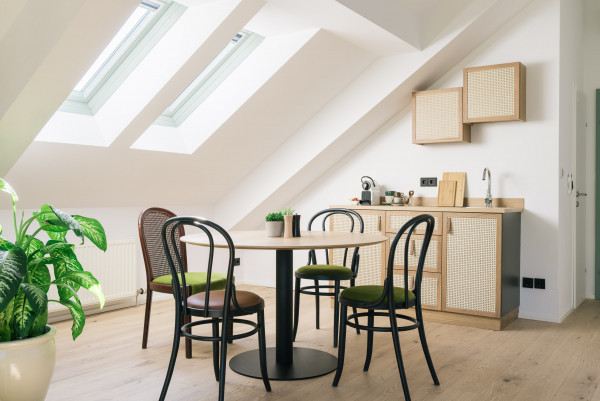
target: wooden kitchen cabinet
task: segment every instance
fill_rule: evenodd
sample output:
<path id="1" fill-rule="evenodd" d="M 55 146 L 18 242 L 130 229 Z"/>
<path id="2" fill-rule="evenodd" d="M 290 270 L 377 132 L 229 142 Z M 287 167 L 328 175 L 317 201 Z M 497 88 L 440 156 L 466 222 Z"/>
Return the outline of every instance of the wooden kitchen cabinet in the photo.
<path id="1" fill-rule="evenodd" d="M 442 310 L 454 312 L 499 318 L 519 307 L 520 245 L 520 214 L 444 213 L 444 260 L 442 272 L 443 280 L 443 299 Z"/>
<path id="2" fill-rule="evenodd" d="M 355 285 L 379 285 L 383 284 L 382 267 L 387 263 L 386 254 L 386 243 L 381 243 L 360 248 L 360 254 L 358 275 L 355 281 Z M 357 210 L 363 219 L 365 233 L 385 233 L 385 211 L 363 210 Z M 331 229 L 335 231 L 349 231 L 350 227 L 349 219 L 344 216 L 334 215 L 333 218 Z M 329 251 L 331 252 L 332 263 L 338 265 L 342 265 L 344 249 L 334 249 Z M 345 266 L 350 267 L 351 261 L 351 251 L 349 250 Z M 348 286 L 349 282 L 341 282 L 341 286 Z M 355 220 L 355 227 L 358 227 L 358 222 Z"/>
<path id="3" fill-rule="evenodd" d="M 520 230 L 522 206 L 485 208 L 467 207 L 406 206 L 400 208 L 387 206 L 358 206 L 350 208 L 373 220 L 370 225 L 376 224 L 375 219 L 384 219 L 379 229 L 392 239 L 402 225 L 415 216 L 424 213 L 434 215 L 435 227 L 426 258 L 421 286 L 424 315 L 425 319 L 442 322 L 499 330 L 517 318 L 520 299 Z M 361 284 L 375 284 L 379 279 L 381 284 L 386 275 L 390 240 L 388 240 L 382 255 L 378 249 L 374 257 L 367 251 L 367 282 Z M 409 289 L 413 286 L 423 235 L 416 230 L 409 245 L 409 259 L 408 263 Z M 394 260 L 394 285 L 404 287 L 402 251 L 405 244 L 401 239 Z M 375 273 L 374 260 L 381 260 L 379 277 Z M 360 248 L 362 270 L 363 254 L 366 249 Z"/>

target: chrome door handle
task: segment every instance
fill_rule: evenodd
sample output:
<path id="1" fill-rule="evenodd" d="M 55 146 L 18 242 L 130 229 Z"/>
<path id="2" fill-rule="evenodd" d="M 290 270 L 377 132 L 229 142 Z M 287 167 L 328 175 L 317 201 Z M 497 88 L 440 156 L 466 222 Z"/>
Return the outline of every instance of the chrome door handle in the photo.
<path id="1" fill-rule="evenodd" d="M 587 196 L 587 193 L 582 193 L 578 191 L 576 191 L 576 197 L 585 196 Z"/>

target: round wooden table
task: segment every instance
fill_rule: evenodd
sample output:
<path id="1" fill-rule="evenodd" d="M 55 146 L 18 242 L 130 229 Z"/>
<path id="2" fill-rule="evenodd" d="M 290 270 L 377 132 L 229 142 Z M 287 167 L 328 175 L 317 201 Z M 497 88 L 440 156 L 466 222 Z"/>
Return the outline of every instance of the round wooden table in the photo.
<path id="1" fill-rule="evenodd" d="M 268 376 L 272 380 L 297 380 L 321 376 L 336 370 L 338 358 L 326 352 L 314 349 L 293 346 L 293 250 L 348 248 L 377 244 L 386 241 L 387 237 L 380 234 L 368 234 L 327 231 L 301 231 L 301 237 L 290 238 L 278 237 L 268 237 L 264 231 L 229 231 L 236 249 L 261 250 L 276 250 L 276 346 L 267 349 Z M 249 377 L 261 378 L 258 350 L 252 350 L 237 355 L 230 360 L 230 366 L 233 371 Z M 206 238 L 202 233 L 182 236 L 181 241 L 194 245 L 207 246 Z M 227 247 L 224 242 L 216 242 L 215 247 Z"/>

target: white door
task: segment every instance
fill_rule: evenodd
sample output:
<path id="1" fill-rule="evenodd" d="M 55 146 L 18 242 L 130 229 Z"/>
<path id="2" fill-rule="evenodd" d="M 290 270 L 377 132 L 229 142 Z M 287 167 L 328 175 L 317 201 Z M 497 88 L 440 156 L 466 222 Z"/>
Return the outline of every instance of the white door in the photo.
<path id="1" fill-rule="evenodd" d="M 575 153 L 574 162 L 574 186 L 573 197 L 575 214 L 574 219 L 574 242 L 573 246 L 574 256 L 573 264 L 574 268 L 574 292 L 573 307 L 576 309 L 585 298 L 586 269 L 585 240 L 586 216 L 587 192 L 585 187 L 586 181 L 586 149 L 585 106 L 585 99 L 584 94 L 578 91 L 574 91 L 574 117 L 573 125 L 574 149 Z"/>

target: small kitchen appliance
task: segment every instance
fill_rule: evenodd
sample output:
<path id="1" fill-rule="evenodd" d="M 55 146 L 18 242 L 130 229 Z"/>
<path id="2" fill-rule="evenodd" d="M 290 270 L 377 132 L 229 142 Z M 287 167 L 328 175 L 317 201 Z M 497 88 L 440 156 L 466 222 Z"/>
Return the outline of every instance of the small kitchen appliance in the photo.
<path id="1" fill-rule="evenodd" d="M 361 194 L 360 205 L 371 205 L 373 206 L 380 205 L 380 187 L 376 185 L 374 180 L 368 176 L 364 176 L 361 178 L 362 190 Z"/>

